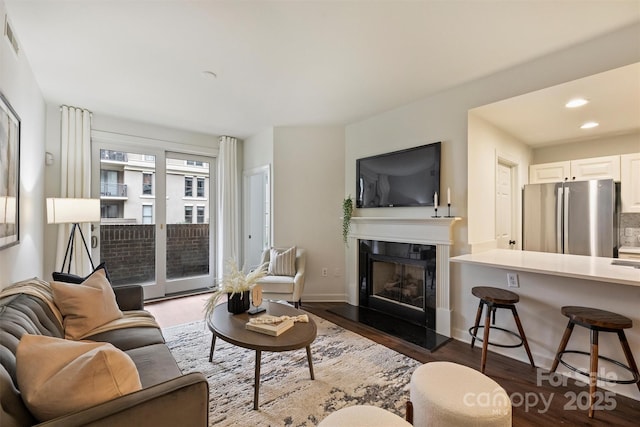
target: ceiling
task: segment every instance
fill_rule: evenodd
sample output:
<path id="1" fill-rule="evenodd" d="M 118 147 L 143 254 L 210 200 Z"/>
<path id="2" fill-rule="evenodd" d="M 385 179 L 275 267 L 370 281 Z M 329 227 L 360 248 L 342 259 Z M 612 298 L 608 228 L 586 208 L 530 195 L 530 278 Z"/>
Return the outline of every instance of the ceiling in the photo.
<path id="1" fill-rule="evenodd" d="M 82 107 L 101 114 L 216 135 L 223 134 L 245 138 L 272 126 L 345 125 L 408 103 L 640 21 L 639 0 L 527 1 L 301 1 L 249 0 L 245 1 L 127 0 L 4 0 L 13 29 L 47 102 Z"/>
<path id="2" fill-rule="evenodd" d="M 537 147 L 624 134 L 640 131 L 640 62 L 591 76 L 498 102 L 471 110 L 475 114 L 532 147 Z M 586 105 L 576 108 L 565 108 L 567 101 L 581 97 L 589 101 Z M 590 129 L 580 129 L 581 125 L 589 121 L 595 121 L 600 125 Z"/>

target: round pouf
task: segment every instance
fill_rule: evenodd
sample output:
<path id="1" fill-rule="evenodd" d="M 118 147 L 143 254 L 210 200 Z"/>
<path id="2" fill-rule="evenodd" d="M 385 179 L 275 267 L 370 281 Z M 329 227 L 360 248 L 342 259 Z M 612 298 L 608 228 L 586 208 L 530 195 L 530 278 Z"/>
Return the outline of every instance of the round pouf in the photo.
<path id="1" fill-rule="evenodd" d="M 368 405 L 357 405 L 341 409 L 331 414 L 319 423 L 318 427 L 352 427 L 356 426 L 361 427 L 411 427 L 411 424 L 406 421 L 402 418 L 392 413 L 380 408 Z"/>
<path id="2" fill-rule="evenodd" d="M 448 362 L 431 362 L 418 367 L 412 375 L 410 382 L 410 399 L 413 405 L 413 423 L 414 427 L 435 426 L 457 427 L 512 426 L 511 402 L 505 390 L 495 381 L 478 371 L 468 367 Z"/>

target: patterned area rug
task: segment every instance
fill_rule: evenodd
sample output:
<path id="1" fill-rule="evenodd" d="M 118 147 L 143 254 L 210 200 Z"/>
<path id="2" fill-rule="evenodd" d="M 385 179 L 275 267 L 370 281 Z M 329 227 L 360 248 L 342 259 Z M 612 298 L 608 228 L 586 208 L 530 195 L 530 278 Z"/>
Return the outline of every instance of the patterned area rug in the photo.
<path id="1" fill-rule="evenodd" d="M 208 362 L 211 334 L 203 321 L 164 328 L 163 333 L 170 349 L 183 372 L 200 371 L 206 376 L 210 385 L 209 426 L 314 426 L 331 413 L 341 408 L 358 404 L 369 404 L 386 409 L 404 418 L 406 401 L 409 397 L 408 387 L 411 374 L 420 363 L 319 317 L 310 315 L 318 326 L 318 335 L 311 347 L 314 366 L 315 380 L 310 379 L 305 349 L 278 353 L 262 352 L 259 410 L 253 410 L 253 383 L 255 352 L 232 345 L 217 339 L 213 363 Z"/>

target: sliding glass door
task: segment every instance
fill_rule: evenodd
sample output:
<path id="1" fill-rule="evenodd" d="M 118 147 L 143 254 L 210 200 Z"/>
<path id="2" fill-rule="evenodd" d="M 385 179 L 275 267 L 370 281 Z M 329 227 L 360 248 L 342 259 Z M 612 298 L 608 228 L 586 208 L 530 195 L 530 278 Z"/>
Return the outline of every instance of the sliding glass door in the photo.
<path id="1" fill-rule="evenodd" d="M 101 224 L 92 232 L 93 256 L 105 263 L 113 284 L 143 284 L 146 300 L 203 289 L 212 285 L 215 272 L 214 230 L 213 221 L 215 186 L 212 180 L 215 161 L 212 157 L 181 154 L 151 147 L 123 145 L 116 142 L 104 143 L 93 141 L 93 166 L 94 192 L 101 198 Z"/>

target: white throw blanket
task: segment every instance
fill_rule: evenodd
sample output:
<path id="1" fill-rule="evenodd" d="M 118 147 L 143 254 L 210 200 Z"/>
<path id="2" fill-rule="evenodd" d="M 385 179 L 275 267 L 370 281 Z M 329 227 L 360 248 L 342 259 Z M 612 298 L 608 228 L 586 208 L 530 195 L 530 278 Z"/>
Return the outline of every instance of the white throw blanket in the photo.
<path id="1" fill-rule="evenodd" d="M 18 282 L 0 291 L 0 298 L 20 294 L 27 294 L 38 298 L 45 302 L 49 307 L 62 327 L 63 323 L 63 317 L 55 302 L 52 289 L 49 282 L 36 278 Z M 134 327 L 151 327 L 160 328 L 154 318 L 149 312 L 142 310 L 123 311 L 123 317 L 112 321 L 98 327 L 90 331 L 78 339 L 82 339 L 100 333 L 118 329 Z"/>

